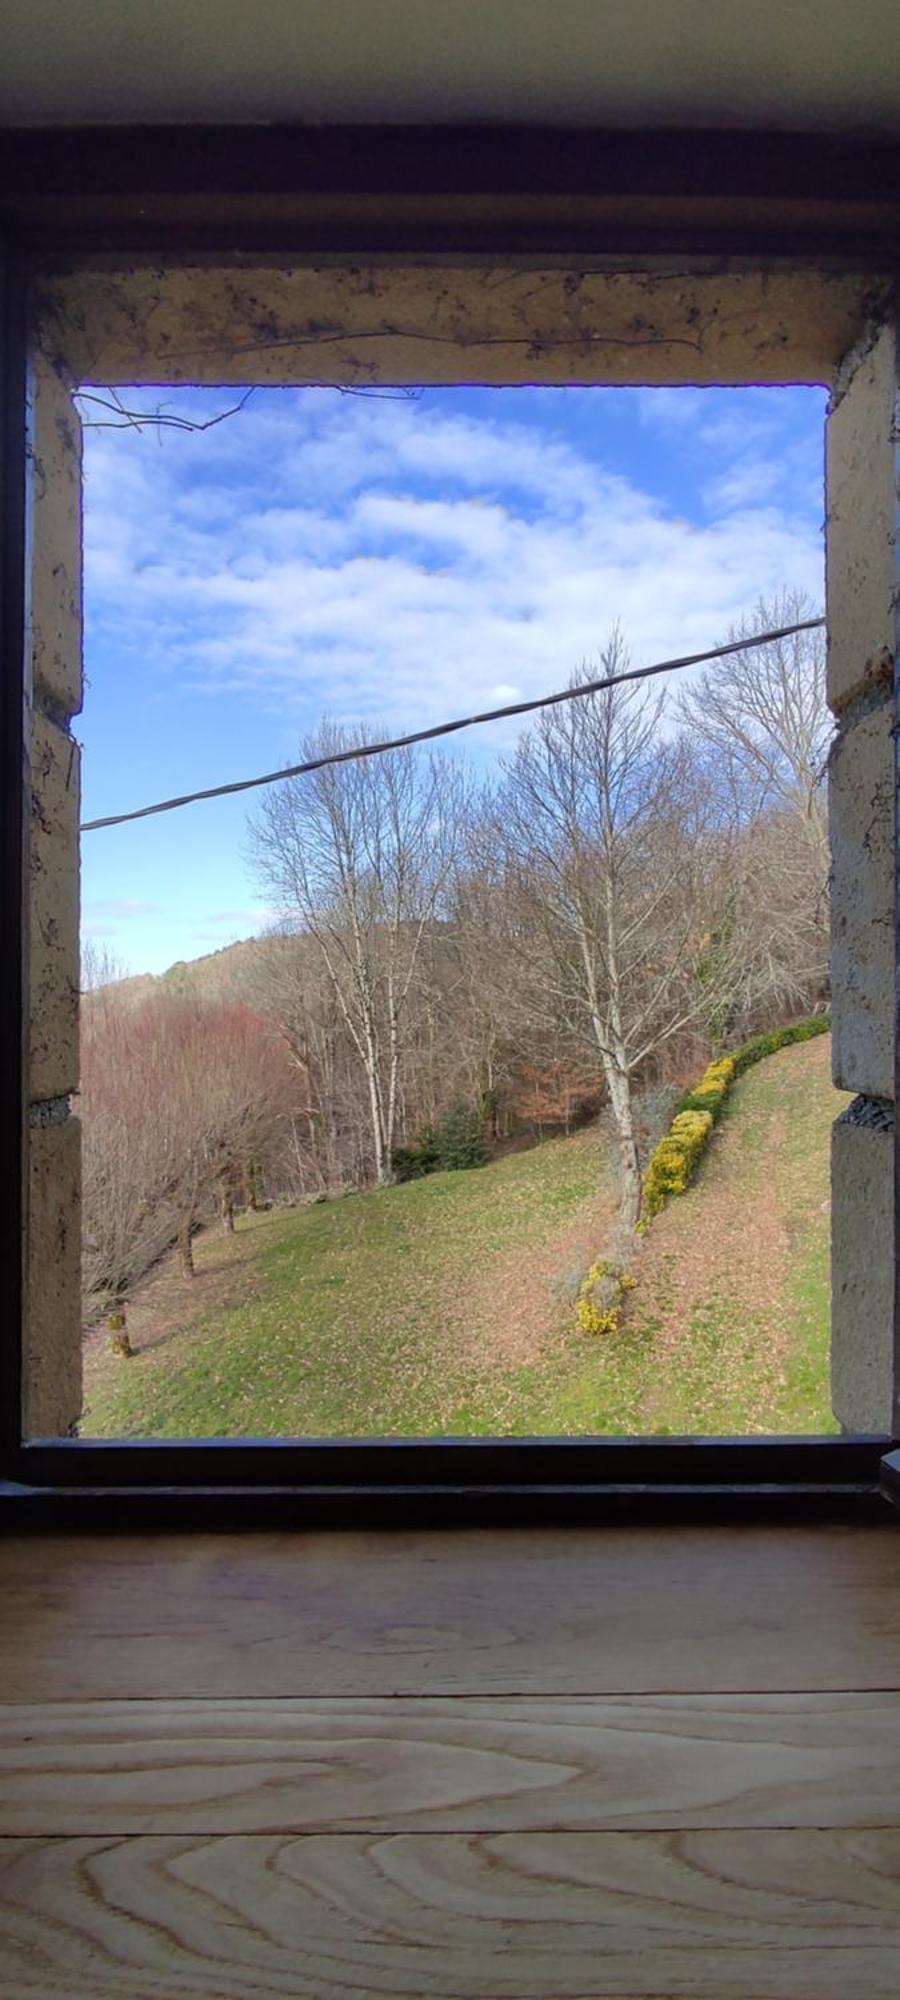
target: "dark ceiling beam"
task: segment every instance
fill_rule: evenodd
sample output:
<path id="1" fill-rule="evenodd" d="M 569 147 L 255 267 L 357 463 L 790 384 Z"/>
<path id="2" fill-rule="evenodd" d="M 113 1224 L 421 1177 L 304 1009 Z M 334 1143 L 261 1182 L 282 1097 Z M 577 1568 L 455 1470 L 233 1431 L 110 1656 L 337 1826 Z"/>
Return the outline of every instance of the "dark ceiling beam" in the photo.
<path id="1" fill-rule="evenodd" d="M 900 240 L 900 140 L 777 132 L 671 130 L 625 131 L 498 127 L 392 127 L 178 126 L 0 130 L 0 220 L 26 231 L 65 238 L 101 233 L 102 241 L 164 242 L 168 229 L 250 241 L 281 233 L 287 241 L 371 245 L 468 247 L 589 246 L 599 252 L 657 248 L 787 253 L 819 250 L 878 257 Z"/>
<path id="2" fill-rule="evenodd" d="M 595 130 L 473 126 L 311 127 L 261 126 L 157 126 L 0 130 L 0 175 L 5 191 L 18 195 L 117 194 L 125 199 L 144 194 L 301 194 L 308 193 L 461 194 L 488 193 L 760 197 L 833 202 L 896 202 L 900 196 L 900 140 L 801 133 L 706 130 Z"/>

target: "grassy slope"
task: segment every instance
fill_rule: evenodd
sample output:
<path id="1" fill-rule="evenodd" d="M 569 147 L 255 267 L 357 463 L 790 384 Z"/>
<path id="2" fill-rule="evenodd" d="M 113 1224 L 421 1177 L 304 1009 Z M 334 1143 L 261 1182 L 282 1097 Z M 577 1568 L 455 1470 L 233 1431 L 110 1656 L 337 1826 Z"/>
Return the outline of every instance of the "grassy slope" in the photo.
<path id="1" fill-rule="evenodd" d="M 836 1430 L 829 1393 L 830 1275 L 829 1141 L 831 1124 L 845 1100 L 831 1088 L 829 1036 L 765 1059 L 739 1082 L 694 1188 L 666 1209 L 650 1233 L 641 1265 L 640 1308 L 633 1317 L 656 1350 L 656 1380 L 644 1384 L 643 1428 L 668 1432 L 823 1432 Z"/>
<path id="2" fill-rule="evenodd" d="M 132 1318 L 140 1351 L 131 1362 L 114 1361 L 97 1341 L 88 1353 L 85 1434 L 145 1436 L 469 1432 L 820 1430 L 833 1428 L 827 1394 L 828 1304 L 827 1148 L 836 1102 L 828 1076 L 828 1042 L 824 1039 L 770 1057 L 740 1082 L 696 1187 L 659 1217 L 635 1267 L 640 1279 L 621 1334 L 599 1342 L 573 1330 L 572 1286 L 603 1242 L 613 1199 L 594 1132 L 551 1143 L 470 1174 L 451 1174 L 252 1222 L 228 1243 L 211 1234 L 199 1243 L 196 1285 L 167 1275 L 164 1326 L 152 1286 Z"/>

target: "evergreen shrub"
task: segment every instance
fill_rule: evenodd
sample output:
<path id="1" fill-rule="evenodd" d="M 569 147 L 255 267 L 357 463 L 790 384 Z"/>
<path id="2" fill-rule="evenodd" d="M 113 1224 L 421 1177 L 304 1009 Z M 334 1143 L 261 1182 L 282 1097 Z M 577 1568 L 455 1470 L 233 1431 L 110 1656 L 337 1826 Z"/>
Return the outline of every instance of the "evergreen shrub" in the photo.
<path id="1" fill-rule="evenodd" d="M 484 1135 L 484 1117 L 480 1107 L 476 1108 L 459 1099 L 449 1106 L 435 1127 L 429 1129 L 414 1143 L 393 1149 L 392 1170 L 395 1181 L 404 1182 L 438 1171 L 469 1169 L 483 1165 L 487 1157 Z"/>

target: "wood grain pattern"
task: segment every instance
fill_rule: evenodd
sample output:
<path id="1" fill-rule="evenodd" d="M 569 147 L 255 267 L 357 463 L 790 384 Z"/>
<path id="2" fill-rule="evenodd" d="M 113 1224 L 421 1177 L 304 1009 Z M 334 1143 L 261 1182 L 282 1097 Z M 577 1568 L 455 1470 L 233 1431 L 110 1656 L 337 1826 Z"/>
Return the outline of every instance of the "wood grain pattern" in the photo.
<path id="1" fill-rule="evenodd" d="M 440 2000 L 612 2000 L 894 2000 L 900 1960 L 900 1833 L 677 1833 L 260 1837 L 0 1842 L 0 1995 L 6 2000 L 239 2000 L 336 2000 L 340 1996 L 440 1996 Z"/>
<path id="2" fill-rule="evenodd" d="M 900 1592 L 895 1588 L 900 1546 L 892 1524 L 881 1527 L 605 1529 L 358 1535 L 354 1534 L 23 1539 L 0 1545 L 0 1589 L 7 1612 L 0 1628 L 0 1691 L 7 1700 L 433 1694 L 489 1694 L 876 1689 L 900 1687 Z"/>
<path id="3" fill-rule="evenodd" d="M 887 1529 L 582 1530 L 578 1532 L 27 1540 L 0 1545 L 0 2000 L 519 2000 L 894 2000 L 900 1984 L 900 1541 Z"/>
<path id="4" fill-rule="evenodd" d="M 714 1696 L 341 1701 L 117 1702 L 6 1706 L 0 1710 L 0 1832 L 21 1835 L 132 1834 L 366 1830 L 468 1831 L 714 1827 L 900 1827 L 900 1695 Z"/>

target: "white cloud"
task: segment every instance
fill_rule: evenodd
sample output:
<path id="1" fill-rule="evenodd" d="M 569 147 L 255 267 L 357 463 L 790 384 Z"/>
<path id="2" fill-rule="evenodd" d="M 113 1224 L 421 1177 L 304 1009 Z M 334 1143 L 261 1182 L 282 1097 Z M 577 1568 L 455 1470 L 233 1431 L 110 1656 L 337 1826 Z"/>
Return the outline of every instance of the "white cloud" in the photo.
<path id="1" fill-rule="evenodd" d="M 161 907 L 157 902 L 145 900 L 116 898 L 95 898 L 86 900 L 84 907 L 84 913 L 89 922 L 97 928 L 96 920 L 107 920 L 141 919 L 162 914 Z"/>
<path id="2" fill-rule="evenodd" d="M 777 406 L 760 402 L 752 419 L 719 412 L 711 392 L 641 391 L 641 421 L 679 431 L 711 454 L 703 498 L 716 517 L 705 522 L 685 520 L 649 493 L 539 429 L 406 404 L 295 395 L 251 404 L 240 417 L 176 450 L 118 434 L 95 433 L 89 449 L 87 571 L 89 611 L 99 630 L 125 628 L 128 644 L 187 687 L 269 707 L 287 736 L 298 734 L 325 708 L 344 720 L 380 718 L 411 727 L 559 687 L 620 620 L 639 663 L 715 643 L 746 608 L 784 583 L 820 596 L 822 556 L 812 476 L 773 445 Z M 805 477 L 807 505 L 796 508 L 793 486 Z"/>
<path id="3" fill-rule="evenodd" d="M 277 908 L 266 906 L 258 906 L 212 911 L 205 914 L 204 921 L 208 927 L 242 928 L 246 930 L 256 930 L 263 926 L 277 921 L 285 914 Z"/>

